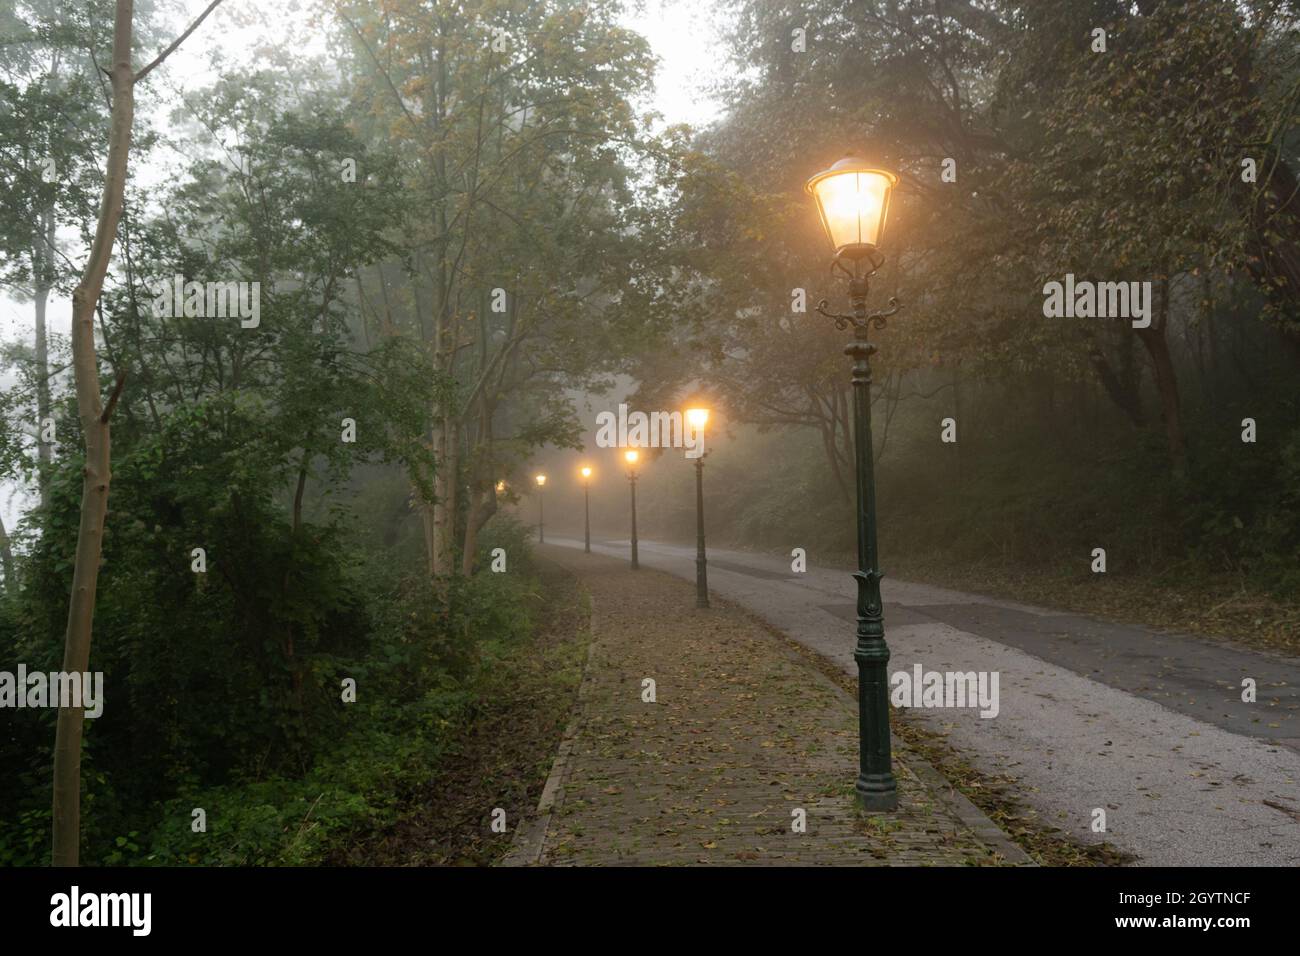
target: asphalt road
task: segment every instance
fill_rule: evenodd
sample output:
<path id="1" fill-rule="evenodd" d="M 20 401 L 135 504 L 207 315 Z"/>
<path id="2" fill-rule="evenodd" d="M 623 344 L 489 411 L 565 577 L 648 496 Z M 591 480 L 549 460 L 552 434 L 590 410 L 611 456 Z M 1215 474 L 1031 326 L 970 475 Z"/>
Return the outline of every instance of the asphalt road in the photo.
<path id="1" fill-rule="evenodd" d="M 1300 865 L 1300 661 L 1182 635 L 1107 623 L 1075 614 L 884 578 L 885 628 L 892 655 L 888 671 L 990 672 L 999 674 L 998 715 L 983 719 L 976 708 L 912 708 L 909 713 L 940 733 L 978 769 L 1018 779 L 1025 800 L 1056 825 L 1087 842 L 1105 840 L 1149 865 Z M 847 571 L 809 566 L 805 573 L 792 573 L 789 559 L 710 548 L 708 568 L 710 591 L 745 607 L 852 674 L 855 585 Z M 640 540 L 639 557 L 642 565 L 694 579 L 695 548 Z M 627 556 L 628 541 L 593 541 L 593 551 Z M 1257 682 L 1257 702 L 1241 701 L 1243 677 Z M 549 536 L 547 544 L 581 548 L 581 540 Z M 1105 833 L 1092 830 L 1097 808 L 1105 809 Z"/>

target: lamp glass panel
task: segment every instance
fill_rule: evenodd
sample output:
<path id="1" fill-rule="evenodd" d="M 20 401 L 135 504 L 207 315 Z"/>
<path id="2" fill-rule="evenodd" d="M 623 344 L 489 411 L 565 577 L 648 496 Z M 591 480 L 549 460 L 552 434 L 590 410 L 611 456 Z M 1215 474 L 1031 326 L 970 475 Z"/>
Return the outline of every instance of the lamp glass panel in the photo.
<path id="1" fill-rule="evenodd" d="M 882 233 L 887 200 L 891 184 L 885 175 L 872 172 L 847 171 L 827 176 L 816 183 L 814 187 L 823 220 L 834 247 L 838 250 L 850 245 L 878 245 Z"/>

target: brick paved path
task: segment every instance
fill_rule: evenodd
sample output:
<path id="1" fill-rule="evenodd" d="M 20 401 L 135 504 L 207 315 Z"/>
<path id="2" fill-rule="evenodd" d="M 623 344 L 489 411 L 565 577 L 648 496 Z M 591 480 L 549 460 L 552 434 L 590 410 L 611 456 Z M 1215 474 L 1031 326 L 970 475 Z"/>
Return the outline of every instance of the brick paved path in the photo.
<path id="1" fill-rule="evenodd" d="M 694 585 L 646 568 L 633 573 L 624 561 L 546 546 L 540 553 L 576 573 L 593 602 L 592 645 L 575 718 L 562 744 L 536 816 L 521 826 L 505 865 L 821 864 L 830 865 L 958 865 L 1024 863 L 1028 859 L 981 813 L 895 738 L 896 768 L 902 804 L 896 813 L 867 816 L 854 809 L 852 790 L 857 768 L 856 702 L 774 634 L 740 610 L 717 601 L 711 610 L 694 609 Z M 655 703 L 643 702 L 643 679 L 654 679 Z M 796 810 L 806 811 L 806 832 L 795 832 Z"/>

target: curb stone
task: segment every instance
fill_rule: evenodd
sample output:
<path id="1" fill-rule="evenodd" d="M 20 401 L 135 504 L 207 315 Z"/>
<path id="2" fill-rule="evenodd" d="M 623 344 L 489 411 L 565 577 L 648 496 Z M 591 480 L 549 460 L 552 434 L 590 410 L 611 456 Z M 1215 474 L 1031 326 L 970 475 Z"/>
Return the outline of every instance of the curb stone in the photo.
<path id="1" fill-rule="evenodd" d="M 509 851 L 497 865 L 508 867 L 536 865 L 541 862 L 546 837 L 556 804 L 562 802 L 564 781 L 568 775 L 571 753 L 581 727 L 590 685 L 591 665 L 595 650 L 595 600 L 588 592 L 587 596 L 590 612 L 587 625 L 589 643 L 573 714 L 563 734 L 537 806 L 532 815 L 517 826 Z"/>

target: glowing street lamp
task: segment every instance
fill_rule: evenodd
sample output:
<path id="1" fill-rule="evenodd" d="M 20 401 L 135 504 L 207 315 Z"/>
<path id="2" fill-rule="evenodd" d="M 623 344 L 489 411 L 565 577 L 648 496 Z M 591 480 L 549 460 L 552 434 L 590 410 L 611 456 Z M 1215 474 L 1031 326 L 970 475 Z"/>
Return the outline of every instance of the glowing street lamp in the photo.
<path id="1" fill-rule="evenodd" d="M 838 255 L 853 260 L 867 258 L 873 253 L 883 237 L 892 189 L 899 179 L 894 173 L 874 168 L 861 160 L 849 157 L 841 160 L 808 181 L 805 188 L 815 198 L 823 226 Z"/>
<path id="2" fill-rule="evenodd" d="M 629 449 L 623 454 L 628 465 L 628 474 L 631 491 L 631 566 L 633 570 L 639 569 L 636 512 L 636 487 L 637 473 L 635 467 L 640 454 L 634 449 Z"/>
<path id="3" fill-rule="evenodd" d="M 584 480 L 584 530 L 585 552 L 591 554 L 590 539 L 589 500 L 589 490 L 592 471 L 591 467 L 581 467 L 581 474 Z"/>
<path id="4" fill-rule="evenodd" d="M 859 159 L 846 158 L 809 180 L 805 188 L 815 198 L 821 220 L 835 252 L 832 268 L 848 279 L 852 314 L 826 312 L 827 301 L 822 299 L 816 311 L 834 320 L 838 329 L 854 328 L 854 341 L 844 349 L 853 360 L 854 432 L 856 471 L 856 515 L 858 551 L 856 644 L 854 654 L 858 667 L 859 726 L 859 773 L 855 787 L 860 804 L 869 811 L 887 811 L 897 809 L 897 786 L 892 771 L 887 670 L 890 653 L 885 639 L 876 534 L 876 516 L 870 412 L 871 358 L 877 348 L 868 342 L 869 327 L 882 328 L 900 305 L 891 297 L 887 311 L 867 313 L 868 282 L 885 260 L 876 250 L 883 238 L 891 193 L 897 178 L 893 173 L 873 168 Z"/>
<path id="5" fill-rule="evenodd" d="M 704 528 L 703 495 L 702 487 L 705 452 L 695 460 L 696 480 L 697 527 L 697 608 L 709 608 Z M 700 407 L 686 409 L 686 419 L 698 441 L 703 441 L 704 429 L 709 417 L 709 409 Z"/>
<path id="6" fill-rule="evenodd" d="M 543 474 L 538 474 L 535 479 L 539 490 L 539 544 L 544 544 L 544 498 L 543 491 L 546 481 L 546 476 Z"/>

